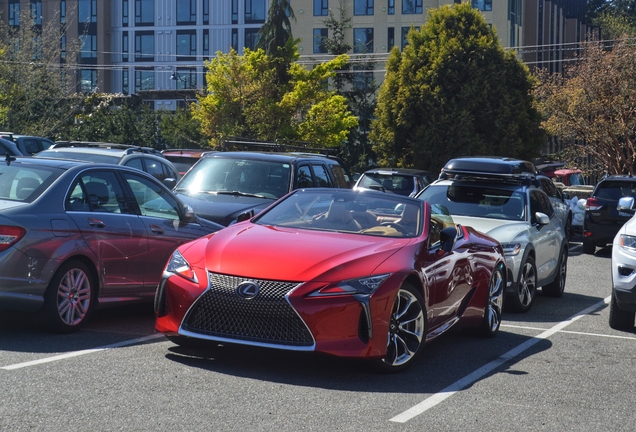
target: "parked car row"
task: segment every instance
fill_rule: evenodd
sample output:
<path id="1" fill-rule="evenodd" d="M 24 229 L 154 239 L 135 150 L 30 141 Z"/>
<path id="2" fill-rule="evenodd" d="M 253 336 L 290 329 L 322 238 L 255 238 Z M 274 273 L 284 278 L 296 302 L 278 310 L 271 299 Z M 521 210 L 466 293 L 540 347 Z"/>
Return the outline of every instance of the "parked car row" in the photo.
<path id="1" fill-rule="evenodd" d="M 42 312 L 50 328 L 67 333 L 81 327 L 96 306 L 155 299 L 156 328 L 180 345 L 233 343 L 371 359 L 382 370 L 395 372 L 411 365 L 425 344 L 454 327 L 474 328 L 488 338 L 498 333 L 504 307 L 524 313 L 532 307 L 538 288 L 547 296 L 561 297 L 566 284 L 570 214 L 562 196 L 547 177 L 541 177 L 531 163 L 509 158 L 460 158 L 449 161 L 436 181 L 428 172 L 399 169 L 376 169 L 363 174 L 353 189 L 338 158 L 298 152 L 276 153 L 246 151 L 183 153 L 193 164 L 179 173 L 163 154 L 144 148 L 97 143 L 58 143 L 32 158 L 10 157 L 0 167 L 0 261 L 0 306 Z"/>

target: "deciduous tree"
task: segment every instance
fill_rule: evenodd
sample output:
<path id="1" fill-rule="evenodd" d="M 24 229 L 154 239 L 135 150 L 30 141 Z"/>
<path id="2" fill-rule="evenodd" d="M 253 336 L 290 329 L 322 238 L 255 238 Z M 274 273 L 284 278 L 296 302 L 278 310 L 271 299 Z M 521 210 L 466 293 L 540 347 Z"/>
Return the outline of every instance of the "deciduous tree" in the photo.
<path id="1" fill-rule="evenodd" d="M 564 68 L 563 74 L 548 75 L 545 71 L 541 76 L 542 85 L 537 88 L 536 94 L 541 103 L 541 108 L 546 118 L 544 125 L 548 133 L 561 137 L 579 149 L 579 154 L 590 154 L 603 164 L 611 174 L 634 174 L 636 159 L 636 76 L 633 71 L 636 60 L 636 47 L 630 38 L 622 38 L 611 46 L 604 42 L 589 42 L 577 61 Z"/>

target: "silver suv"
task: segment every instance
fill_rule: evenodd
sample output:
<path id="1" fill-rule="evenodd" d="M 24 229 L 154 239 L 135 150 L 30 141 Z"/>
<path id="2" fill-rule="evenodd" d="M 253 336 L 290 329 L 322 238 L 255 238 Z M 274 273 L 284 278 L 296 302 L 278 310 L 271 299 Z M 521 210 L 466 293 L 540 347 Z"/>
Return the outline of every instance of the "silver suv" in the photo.
<path id="1" fill-rule="evenodd" d="M 537 289 L 541 286 L 543 294 L 554 297 L 561 297 L 564 291 L 567 270 L 568 244 L 563 222 L 558 218 L 549 197 L 542 189 L 536 178 L 536 171 L 532 163 L 515 159 L 503 158 L 471 158 L 467 157 L 450 160 L 443 169 L 439 179 L 423 190 L 417 197 L 430 203 L 445 206 L 457 223 L 474 227 L 499 241 L 503 245 L 507 268 L 507 306 L 511 309 L 520 312 L 528 311 L 533 304 Z"/>

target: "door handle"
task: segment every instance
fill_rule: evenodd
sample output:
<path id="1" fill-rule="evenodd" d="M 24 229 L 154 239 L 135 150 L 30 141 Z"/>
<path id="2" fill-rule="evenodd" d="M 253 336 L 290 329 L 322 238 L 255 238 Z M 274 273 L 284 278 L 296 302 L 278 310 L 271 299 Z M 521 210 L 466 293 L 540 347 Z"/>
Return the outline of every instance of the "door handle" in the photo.
<path id="1" fill-rule="evenodd" d="M 98 219 L 94 218 L 88 218 L 88 224 L 93 227 L 103 228 L 105 227 L 105 223 L 102 221 Z"/>
<path id="2" fill-rule="evenodd" d="M 158 234 L 164 234 L 165 232 L 163 228 L 159 226 L 154 224 L 150 224 L 150 229 L 153 233 Z"/>

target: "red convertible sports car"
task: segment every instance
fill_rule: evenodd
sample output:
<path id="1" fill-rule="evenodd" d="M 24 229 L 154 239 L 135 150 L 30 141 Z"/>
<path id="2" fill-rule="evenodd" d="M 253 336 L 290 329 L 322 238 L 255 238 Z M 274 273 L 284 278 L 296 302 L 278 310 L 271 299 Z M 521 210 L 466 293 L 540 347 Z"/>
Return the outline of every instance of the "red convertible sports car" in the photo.
<path id="1" fill-rule="evenodd" d="M 430 206 L 427 202 L 383 192 L 317 188 L 293 191 L 253 218 L 180 246 L 170 258 L 155 296 L 156 330 L 163 332 L 175 343 L 185 345 L 209 341 L 304 351 L 315 351 L 339 356 L 369 358 L 384 371 L 398 371 L 411 364 L 425 344 L 457 325 L 477 328 L 484 336 L 494 336 L 500 327 L 506 274 L 503 253 L 499 243 L 469 227 L 456 225 L 443 206 Z"/>

